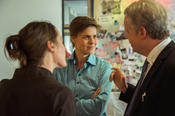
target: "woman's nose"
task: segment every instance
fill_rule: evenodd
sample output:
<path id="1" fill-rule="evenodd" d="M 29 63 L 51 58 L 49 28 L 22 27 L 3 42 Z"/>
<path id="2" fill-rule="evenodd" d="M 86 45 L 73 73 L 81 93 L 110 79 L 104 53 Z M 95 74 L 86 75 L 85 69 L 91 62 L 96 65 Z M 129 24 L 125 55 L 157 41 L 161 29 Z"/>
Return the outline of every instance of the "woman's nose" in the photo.
<path id="1" fill-rule="evenodd" d="M 96 43 L 96 38 L 92 37 L 90 37 L 89 40 L 90 43 Z"/>

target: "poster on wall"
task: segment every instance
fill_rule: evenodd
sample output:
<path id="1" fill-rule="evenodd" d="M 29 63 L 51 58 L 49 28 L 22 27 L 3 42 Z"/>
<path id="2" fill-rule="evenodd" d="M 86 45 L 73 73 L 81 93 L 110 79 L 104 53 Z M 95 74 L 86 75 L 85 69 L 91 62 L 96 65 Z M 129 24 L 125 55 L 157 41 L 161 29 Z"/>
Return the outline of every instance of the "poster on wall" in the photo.
<path id="1" fill-rule="evenodd" d="M 102 26 L 102 30 L 99 32 L 98 37 L 99 38 L 97 47 L 96 52 L 97 56 L 105 59 L 113 65 L 113 67 L 117 67 L 118 68 L 124 73 L 127 78 L 128 83 L 136 84 L 138 79 L 140 78 L 140 76 L 145 57 L 137 53 L 133 52 L 132 47 L 126 37 L 125 39 L 124 32 L 124 28 L 123 24 L 124 16 L 124 10 L 127 6 L 133 2 L 139 0 L 95 0 L 94 7 L 95 5 L 94 12 L 95 18 L 98 23 Z M 175 15 L 173 15 L 173 11 L 175 11 L 175 0 L 156 0 L 162 3 L 164 5 L 168 12 L 170 22 L 169 25 L 171 36 L 171 38 L 175 40 Z"/>

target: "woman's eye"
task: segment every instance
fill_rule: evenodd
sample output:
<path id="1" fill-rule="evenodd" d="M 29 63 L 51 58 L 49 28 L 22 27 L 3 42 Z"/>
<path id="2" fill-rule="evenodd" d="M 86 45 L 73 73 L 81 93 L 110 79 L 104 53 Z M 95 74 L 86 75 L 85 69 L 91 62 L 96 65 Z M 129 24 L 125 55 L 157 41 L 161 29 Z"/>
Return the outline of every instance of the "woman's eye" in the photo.
<path id="1" fill-rule="evenodd" d="M 89 39 L 89 37 L 85 36 L 86 37 L 82 37 L 85 39 Z"/>

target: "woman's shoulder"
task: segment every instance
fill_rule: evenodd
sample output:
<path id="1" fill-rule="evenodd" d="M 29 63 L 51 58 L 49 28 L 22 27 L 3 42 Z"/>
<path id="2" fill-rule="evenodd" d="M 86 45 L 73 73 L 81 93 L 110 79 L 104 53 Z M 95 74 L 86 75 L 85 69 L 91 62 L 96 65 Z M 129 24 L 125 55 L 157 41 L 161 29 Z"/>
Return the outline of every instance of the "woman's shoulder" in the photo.
<path id="1" fill-rule="evenodd" d="M 111 67 L 111 65 L 106 59 L 102 58 L 100 58 L 96 56 L 96 61 L 98 65 L 101 65 L 105 67 Z"/>
<path id="2" fill-rule="evenodd" d="M 60 90 L 56 92 L 61 93 L 62 98 L 64 95 L 65 100 L 66 98 L 67 97 L 72 97 L 73 99 L 73 94 L 70 88 L 67 87 L 63 85 L 61 90 Z"/>
<path id="3" fill-rule="evenodd" d="M 72 91 L 70 89 L 63 85 L 62 88 L 63 89 L 58 89 L 55 96 L 54 107 L 55 113 L 56 111 L 58 115 L 59 114 L 62 112 L 64 112 L 65 115 L 68 116 L 71 114 L 73 116 L 75 115 L 75 101 Z"/>
<path id="4" fill-rule="evenodd" d="M 55 100 L 59 101 L 59 105 L 61 101 L 63 105 L 65 102 L 74 102 L 74 97 L 72 91 L 67 87 L 63 85 L 61 85 L 60 87 L 59 85 L 59 89 L 58 87 L 55 95 Z"/>
<path id="5" fill-rule="evenodd" d="M 57 93 L 65 94 L 69 95 L 67 94 L 72 94 L 72 90 L 71 92 L 70 88 L 66 87 L 66 86 L 59 82 L 57 82 Z"/>
<path id="6" fill-rule="evenodd" d="M 10 80 L 8 79 L 4 79 L 0 81 L 0 88 L 1 96 L 0 94 L 1 98 L 2 96 L 6 96 L 7 97 L 9 95 L 10 91 L 10 85 L 9 87 L 10 82 L 9 84 Z"/>
<path id="7" fill-rule="evenodd" d="M 7 86 L 9 81 L 11 80 L 8 79 L 4 79 L 0 81 L 0 88 Z"/>

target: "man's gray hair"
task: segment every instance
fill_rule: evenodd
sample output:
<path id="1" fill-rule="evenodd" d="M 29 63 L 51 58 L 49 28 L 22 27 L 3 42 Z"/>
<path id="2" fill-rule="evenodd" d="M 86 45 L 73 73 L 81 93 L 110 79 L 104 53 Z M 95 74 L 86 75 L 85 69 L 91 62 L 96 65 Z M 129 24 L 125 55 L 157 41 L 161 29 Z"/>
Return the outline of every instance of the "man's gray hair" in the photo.
<path id="1" fill-rule="evenodd" d="M 140 27 L 143 26 L 146 30 L 148 35 L 153 38 L 160 39 L 164 39 L 169 36 L 168 23 L 168 18 L 166 10 L 160 3 L 155 1 L 156 0 L 141 0 L 137 2 L 135 2 L 133 3 L 126 8 L 124 12 L 125 16 L 128 16 L 130 20 L 131 26 L 135 29 L 136 33 Z"/>

